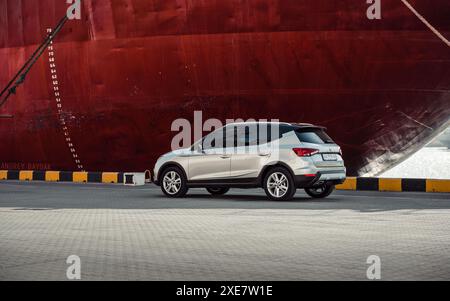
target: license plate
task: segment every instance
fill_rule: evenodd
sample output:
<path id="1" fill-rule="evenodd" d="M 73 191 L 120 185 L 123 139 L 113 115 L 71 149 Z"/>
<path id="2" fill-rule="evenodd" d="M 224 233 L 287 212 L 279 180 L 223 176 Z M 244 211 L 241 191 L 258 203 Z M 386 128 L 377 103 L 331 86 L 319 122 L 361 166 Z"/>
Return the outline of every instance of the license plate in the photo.
<path id="1" fill-rule="evenodd" d="M 338 159 L 337 155 L 335 154 L 322 154 L 323 160 L 326 161 L 337 161 Z"/>

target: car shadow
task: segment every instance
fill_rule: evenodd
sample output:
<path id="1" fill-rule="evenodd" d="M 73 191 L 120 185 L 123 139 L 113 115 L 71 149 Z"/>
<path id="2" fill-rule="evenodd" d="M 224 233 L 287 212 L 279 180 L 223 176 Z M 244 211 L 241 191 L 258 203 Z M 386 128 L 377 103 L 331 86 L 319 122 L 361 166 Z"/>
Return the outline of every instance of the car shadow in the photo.
<path id="1" fill-rule="evenodd" d="M 285 203 L 300 202 L 313 201 L 314 199 L 307 197 L 295 197 L 291 200 L 287 201 L 275 201 L 269 200 L 263 193 L 260 195 L 244 195 L 246 194 L 238 195 L 231 195 L 213 196 L 206 194 L 190 194 L 184 197 L 184 199 L 211 200 L 220 200 L 233 202 L 248 201 L 268 202 L 279 203 Z"/>

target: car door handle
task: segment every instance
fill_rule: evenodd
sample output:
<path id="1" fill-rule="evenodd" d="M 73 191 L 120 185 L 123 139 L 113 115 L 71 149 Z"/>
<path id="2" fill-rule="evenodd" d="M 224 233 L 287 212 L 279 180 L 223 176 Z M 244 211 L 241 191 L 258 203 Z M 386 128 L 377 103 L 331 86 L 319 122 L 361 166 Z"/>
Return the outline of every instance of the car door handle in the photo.
<path id="1" fill-rule="evenodd" d="M 262 157 L 267 157 L 271 155 L 270 153 L 259 153 L 258 155 Z"/>
<path id="2" fill-rule="evenodd" d="M 231 157 L 228 155 L 221 155 L 220 158 L 224 159 L 228 159 Z"/>

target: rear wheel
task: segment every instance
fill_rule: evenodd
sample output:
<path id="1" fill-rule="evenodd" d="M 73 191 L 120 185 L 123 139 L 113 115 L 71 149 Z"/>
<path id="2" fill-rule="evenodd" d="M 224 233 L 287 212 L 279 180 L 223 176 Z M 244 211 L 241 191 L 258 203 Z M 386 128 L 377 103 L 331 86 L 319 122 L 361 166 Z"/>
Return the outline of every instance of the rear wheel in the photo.
<path id="1" fill-rule="evenodd" d="M 215 187 L 213 188 L 206 188 L 206 189 L 210 194 L 214 196 L 218 196 L 226 194 L 230 189 L 225 187 Z"/>
<path id="2" fill-rule="evenodd" d="M 180 168 L 176 167 L 168 167 L 163 173 L 161 179 L 161 189 L 164 194 L 169 197 L 177 198 L 185 196 L 188 190 L 186 178 Z"/>
<path id="3" fill-rule="evenodd" d="M 284 201 L 291 200 L 295 194 L 296 190 L 293 179 L 289 171 L 281 167 L 277 167 L 270 170 L 265 177 L 263 187 L 269 199 L 279 201 Z"/>
<path id="4" fill-rule="evenodd" d="M 334 185 L 325 183 L 321 186 L 306 188 L 305 191 L 308 195 L 314 198 L 325 198 L 329 196 L 334 190 L 335 186 Z"/>

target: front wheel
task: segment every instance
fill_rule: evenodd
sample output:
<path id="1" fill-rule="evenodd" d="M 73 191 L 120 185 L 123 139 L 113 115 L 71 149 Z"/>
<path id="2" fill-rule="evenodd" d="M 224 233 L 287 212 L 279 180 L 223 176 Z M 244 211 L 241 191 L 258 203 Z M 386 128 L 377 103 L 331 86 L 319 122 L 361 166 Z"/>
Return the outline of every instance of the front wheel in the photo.
<path id="1" fill-rule="evenodd" d="M 334 190 L 335 186 L 331 184 L 326 184 L 317 187 L 305 188 L 305 192 L 310 196 L 314 198 L 325 198 L 329 196 Z"/>
<path id="2" fill-rule="evenodd" d="M 269 199 L 277 201 L 287 201 L 292 199 L 295 194 L 296 190 L 293 178 L 289 172 L 289 171 L 281 167 L 277 167 L 270 170 L 267 174 L 264 179 L 263 187 Z"/>
<path id="3" fill-rule="evenodd" d="M 177 198 L 185 196 L 188 190 L 186 178 L 180 168 L 176 167 L 170 167 L 163 172 L 161 179 L 162 179 L 161 184 L 161 189 L 164 194 L 169 197 L 173 198 Z"/>
<path id="4" fill-rule="evenodd" d="M 225 187 L 215 187 L 213 188 L 206 188 L 206 189 L 210 194 L 214 196 L 218 196 L 226 194 L 230 189 Z"/>

